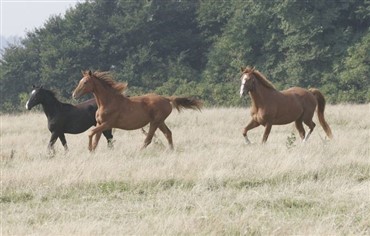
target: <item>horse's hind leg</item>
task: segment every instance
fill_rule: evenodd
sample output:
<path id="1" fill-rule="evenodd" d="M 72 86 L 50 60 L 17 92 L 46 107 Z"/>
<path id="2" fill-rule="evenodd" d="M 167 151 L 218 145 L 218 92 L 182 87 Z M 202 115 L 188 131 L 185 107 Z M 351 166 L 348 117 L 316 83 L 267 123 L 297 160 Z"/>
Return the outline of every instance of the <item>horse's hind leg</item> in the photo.
<path id="1" fill-rule="evenodd" d="M 304 122 L 309 128 L 310 129 L 306 136 L 303 140 L 304 142 L 307 141 L 314 129 L 316 125 L 312 120 L 308 120 L 310 121 L 304 121 Z"/>
<path id="2" fill-rule="evenodd" d="M 107 140 L 108 149 L 109 148 L 113 148 L 113 140 L 112 129 L 104 131 L 103 130 L 103 134 Z"/>
<path id="3" fill-rule="evenodd" d="M 168 141 L 171 151 L 172 150 L 174 149 L 173 145 L 172 134 L 171 130 L 167 127 L 165 123 L 163 121 L 163 123 L 159 125 L 159 129 L 163 132 Z"/>
<path id="4" fill-rule="evenodd" d="M 272 127 L 272 125 L 270 124 L 266 124 L 264 133 L 262 141 L 262 143 L 266 143 L 267 140 Z"/>
<path id="5" fill-rule="evenodd" d="M 259 126 L 260 124 L 257 122 L 253 120 L 252 119 L 244 129 L 243 134 L 243 135 L 245 139 L 245 141 L 248 145 L 249 144 L 251 143 L 248 138 L 247 133 L 250 130 Z"/>
<path id="6" fill-rule="evenodd" d="M 305 138 L 305 130 L 303 126 L 302 122 L 301 120 L 297 121 L 299 120 L 295 121 L 295 125 L 297 129 L 302 140 Z"/>
<path id="7" fill-rule="evenodd" d="M 150 125 L 148 133 L 145 140 L 144 139 L 144 143 L 141 149 L 143 149 L 147 147 L 151 142 L 155 132 L 158 127 L 158 124 L 155 122 L 151 122 Z"/>
<path id="8" fill-rule="evenodd" d="M 59 138 L 66 152 L 68 151 L 68 148 L 64 133 L 63 133 L 59 135 Z"/>

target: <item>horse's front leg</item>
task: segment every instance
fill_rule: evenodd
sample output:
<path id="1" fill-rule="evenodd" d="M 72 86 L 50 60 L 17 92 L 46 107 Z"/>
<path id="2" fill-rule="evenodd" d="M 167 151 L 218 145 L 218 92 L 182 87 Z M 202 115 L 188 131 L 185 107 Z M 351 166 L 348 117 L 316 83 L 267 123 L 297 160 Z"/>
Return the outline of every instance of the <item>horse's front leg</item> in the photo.
<path id="1" fill-rule="evenodd" d="M 98 132 L 95 134 L 94 141 L 92 147 L 93 150 L 95 150 L 97 146 L 99 141 L 102 134 L 102 132 Z"/>
<path id="2" fill-rule="evenodd" d="M 248 138 L 247 133 L 250 130 L 259 126 L 260 124 L 256 121 L 252 119 L 246 127 L 244 128 L 243 135 L 245 139 L 245 141 L 248 145 L 249 144 L 251 143 Z"/>
<path id="3" fill-rule="evenodd" d="M 89 140 L 88 147 L 88 149 L 91 153 L 93 151 L 92 146 L 92 139 L 95 134 L 93 131 L 94 130 L 91 130 L 88 136 Z"/>
<path id="4" fill-rule="evenodd" d="M 108 129 L 108 125 L 105 123 L 101 123 L 103 124 L 98 125 L 93 129 L 91 131 L 88 136 L 89 138 L 89 152 L 94 151 L 97 146 L 102 133 L 104 131 Z M 94 140 L 94 144 L 92 141 L 94 135 L 96 135 L 95 139 Z"/>
<path id="5" fill-rule="evenodd" d="M 56 132 L 52 132 L 52 134 L 49 142 L 48 147 L 49 154 L 54 155 L 55 153 L 54 145 L 58 137 L 58 133 Z"/>
<path id="6" fill-rule="evenodd" d="M 151 122 L 150 125 L 149 130 L 147 134 L 146 139 L 145 138 L 144 143 L 141 149 L 142 150 L 148 146 L 151 142 L 157 128 L 158 128 L 158 124 L 155 122 Z"/>
<path id="7" fill-rule="evenodd" d="M 272 127 L 272 125 L 268 123 L 265 125 L 265 129 L 262 141 L 262 143 L 266 143 L 267 140 Z"/>

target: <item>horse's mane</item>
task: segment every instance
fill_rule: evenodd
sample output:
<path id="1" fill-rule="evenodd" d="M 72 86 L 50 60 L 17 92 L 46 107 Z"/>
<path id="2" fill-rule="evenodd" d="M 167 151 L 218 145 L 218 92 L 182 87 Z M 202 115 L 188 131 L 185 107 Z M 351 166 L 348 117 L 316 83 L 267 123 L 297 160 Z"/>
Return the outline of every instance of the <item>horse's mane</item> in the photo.
<path id="1" fill-rule="evenodd" d="M 107 71 L 103 72 L 97 71 L 95 71 L 92 75 L 104 84 L 112 88 L 121 94 L 125 90 L 127 89 L 127 83 L 117 82 L 113 80 L 113 77 L 111 73 Z"/>
<path id="2" fill-rule="evenodd" d="M 275 90 L 275 86 L 265 77 L 262 73 L 255 69 L 253 68 L 247 67 L 244 69 L 244 73 L 253 73 L 253 74 L 264 86 L 268 88 L 273 89 Z"/>
<path id="3" fill-rule="evenodd" d="M 50 101 L 55 101 L 59 103 L 60 103 L 62 102 L 58 99 L 57 95 L 57 91 L 56 93 L 55 91 L 44 88 L 42 87 L 44 86 L 35 86 L 32 88 L 36 89 L 40 89 L 38 90 L 44 95 L 42 96 L 47 96 L 47 99 Z"/>
<path id="4" fill-rule="evenodd" d="M 47 89 L 46 89 L 41 86 L 37 87 L 36 86 L 33 88 L 38 89 L 42 90 L 44 93 L 45 93 L 53 98 L 57 99 L 56 93 L 54 91 Z"/>

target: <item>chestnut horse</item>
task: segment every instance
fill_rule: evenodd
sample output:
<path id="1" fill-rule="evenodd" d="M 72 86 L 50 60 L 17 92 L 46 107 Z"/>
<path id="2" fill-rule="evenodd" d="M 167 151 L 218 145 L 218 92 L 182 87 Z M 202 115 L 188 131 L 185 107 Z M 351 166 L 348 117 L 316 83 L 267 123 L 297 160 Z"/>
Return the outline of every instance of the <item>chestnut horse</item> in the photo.
<path id="1" fill-rule="evenodd" d="M 87 93 L 93 93 L 98 105 L 98 109 L 96 113 L 97 126 L 89 134 L 89 151 L 95 150 L 103 131 L 114 128 L 118 128 L 126 130 L 133 130 L 141 128 L 149 123 L 150 127 L 142 148 L 147 147 L 151 142 L 157 127 L 163 132 L 169 143 L 170 149 L 173 149 L 172 133 L 165 123 L 165 119 L 169 116 L 174 106 L 179 111 L 183 108 L 196 109 L 200 110 L 202 103 L 200 100 L 188 97 L 166 97 L 153 94 L 149 94 L 142 96 L 126 97 L 121 92 L 127 87 L 126 83 L 115 82 L 109 72 L 97 72 L 85 71 L 82 78 L 73 93 L 73 98 L 77 98 Z M 94 135 L 94 143 L 91 141 Z"/>
<path id="2" fill-rule="evenodd" d="M 242 75 L 241 79 L 240 95 L 241 97 L 248 92 L 252 100 L 251 114 L 252 119 L 245 128 L 243 134 L 247 143 L 250 143 L 247 134 L 248 131 L 261 125 L 265 126 L 265 129 L 262 141 L 263 144 L 267 141 L 272 125 L 282 125 L 294 122 L 300 136 L 303 141 L 307 141 L 316 126 L 312 119 L 317 106 L 318 120 L 329 138 L 332 138 L 332 132 L 324 117 L 324 113 L 326 101 L 324 97 L 320 91 L 316 89 L 311 89 L 307 90 L 299 87 L 293 87 L 280 92 L 275 89 L 271 82 L 267 80 L 265 76 L 257 70 L 253 68 L 248 67 L 246 68 L 241 68 Z M 305 123 L 309 128 L 309 132 L 305 136 L 305 130 L 302 123 Z"/>

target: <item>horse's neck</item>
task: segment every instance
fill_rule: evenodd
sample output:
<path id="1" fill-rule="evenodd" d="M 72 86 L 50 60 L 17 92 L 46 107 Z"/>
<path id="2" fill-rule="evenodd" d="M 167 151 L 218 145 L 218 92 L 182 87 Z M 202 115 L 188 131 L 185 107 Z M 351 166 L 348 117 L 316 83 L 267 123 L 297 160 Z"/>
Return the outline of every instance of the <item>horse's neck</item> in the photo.
<path id="1" fill-rule="evenodd" d="M 98 81 L 95 81 L 94 89 L 93 94 L 97 103 L 98 107 L 102 107 L 102 106 L 106 107 L 114 101 L 115 101 L 114 98 L 115 97 L 117 96 L 117 92 L 111 88 L 105 86 Z"/>
<path id="2" fill-rule="evenodd" d="M 45 99 L 44 100 L 41 105 L 42 105 L 44 112 L 48 118 L 53 117 L 57 112 L 60 108 L 61 106 L 61 102 L 60 102 L 54 97 L 51 96 Z"/>
<path id="3" fill-rule="evenodd" d="M 273 102 L 269 98 L 270 95 L 276 91 L 274 90 L 266 87 L 259 82 L 256 82 L 255 87 L 253 91 L 250 91 L 250 95 L 252 99 L 253 105 L 256 108 L 264 108 L 267 104 Z"/>

